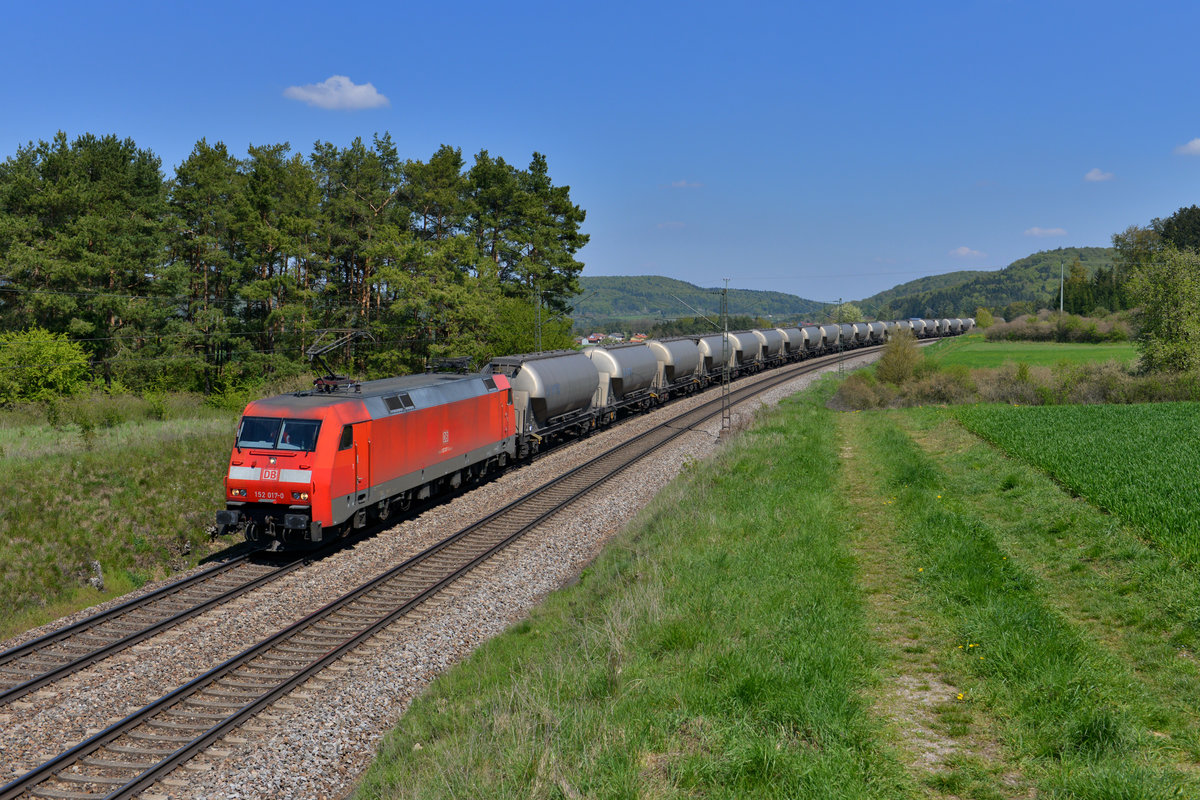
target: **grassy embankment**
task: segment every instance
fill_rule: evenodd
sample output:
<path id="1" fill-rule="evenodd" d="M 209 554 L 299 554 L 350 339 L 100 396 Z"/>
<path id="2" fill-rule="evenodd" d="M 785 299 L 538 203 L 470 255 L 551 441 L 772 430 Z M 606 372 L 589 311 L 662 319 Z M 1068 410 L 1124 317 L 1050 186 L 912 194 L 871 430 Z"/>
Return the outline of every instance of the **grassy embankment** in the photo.
<path id="1" fill-rule="evenodd" d="M 663 493 L 626 536 L 608 549 L 574 586 L 555 595 L 526 621 L 478 650 L 465 667 L 447 674 L 413 706 L 359 792 L 359 797 L 615 797 L 693 795 L 739 797 L 905 797 L 905 779 L 870 717 L 866 691 L 879 655 L 870 645 L 844 532 L 853 517 L 835 493 L 837 446 L 824 409 L 810 397 L 772 415 L 714 461 L 697 465 Z"/>
<path id="2" fill-rule="evenodd" d="M 1141 484 L 1168 503 L 1146 513 L 1101 497 L 1131 473 L 1105 470 L 1075 491 L 1111 509 L 1112 516 L 1061 489 L 1071 474 L 1052 463 L 1055 478 L 971 435 L 946 408 L 836 414 L 808 398 L 787 404 L 713 463 L 692 468 L 573 586 L 439 681 L 408 712 L 359 790 L 358 797 L 525 796 L 1005 797 L 1136 798 L 1200 796 L 1200 677 L 1196 657 L 1200 577 L 1187 548 L 1161 535 L 1181 505 L 1195 518 L 1198 495 L 1177 490 L 1199 452 L 1174 450 L 1173 469 Z M 1124 408 L 1121 459 L 1133 470 L 1157 460 L 1152 432 L 1196 418 L 1196 407 L 1176 404 L 1148 417 Z M 1027 448 L 996 433 L 991 437 L 1034 461 L 1043 450 L 1109 456 L 1057 419 L 1031 416 L 1039 440 Z M 1016 430 L 1007 413 L 1103 413 L 1105 408 L 1016 410 L 995 406 L 966 410 L 972 427 Z M 705 497 L 707 511 L 693 511 L 695 497 Z"/>
<path id="3" fill-rule="evenodd" d="M 1127 364 L 1137 359 L 1137 352 L 1132 343 L 1126 342 L 1091 344 L 1081 343 L 1003 341 L 986 341 L 981 334 L 970 334 L 943 340 L 923 350 L 926 356 L 944 367 L 959 365 L 969 368 L 990 368 L 1002 366 L 1007 363 L 1023 363 L 1033 366 L 1053 366 L 1062 362 L 1094 362 L 1117 361 Z"/>
<path id="4" fill-rule="evenodd" d="M 238 414 L 207 407 L 194 397 L 168 396 L 147 401 L 133 398 L 100 396 L 63 402 L 49 409 L 30 407 L 0 413 L 0 482 L 5 498 L 0 507 L 0 639 L 132 589 L 148 581 L 194 565 L 207 554 L 230 545 L 229 541 L 210 543 L 206 531 L 223 500 L 221 480 Z M 92 561 L 99 563 L 105 589 L 99 591 L 87 583 L 95 574 Z"/>

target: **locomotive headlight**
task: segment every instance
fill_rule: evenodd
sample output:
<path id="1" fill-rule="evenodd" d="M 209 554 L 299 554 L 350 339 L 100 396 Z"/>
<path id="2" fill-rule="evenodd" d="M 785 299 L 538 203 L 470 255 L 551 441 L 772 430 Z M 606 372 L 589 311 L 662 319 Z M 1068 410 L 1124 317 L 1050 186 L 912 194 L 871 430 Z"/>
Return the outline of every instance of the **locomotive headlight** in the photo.
<path id="1" fill-rule="evenodd" d="M 309 498 L 309 492 L 301 492 L 293 491 L 292 496 L 293 500 L 307 501 Z"/>

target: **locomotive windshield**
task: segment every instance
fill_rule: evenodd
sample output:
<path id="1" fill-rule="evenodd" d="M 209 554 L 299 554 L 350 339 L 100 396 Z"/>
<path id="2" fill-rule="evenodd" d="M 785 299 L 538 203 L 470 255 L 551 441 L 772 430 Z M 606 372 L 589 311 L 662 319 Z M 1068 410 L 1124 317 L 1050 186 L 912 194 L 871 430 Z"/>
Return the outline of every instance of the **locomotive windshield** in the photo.
<path id="1" fill-rule="evenodd" d="M 314 451 L 320 424 L 319 420 L 290 419 L 258 417 L 243 417 L 238 431 L 237 448 L 246 448 Z"/>

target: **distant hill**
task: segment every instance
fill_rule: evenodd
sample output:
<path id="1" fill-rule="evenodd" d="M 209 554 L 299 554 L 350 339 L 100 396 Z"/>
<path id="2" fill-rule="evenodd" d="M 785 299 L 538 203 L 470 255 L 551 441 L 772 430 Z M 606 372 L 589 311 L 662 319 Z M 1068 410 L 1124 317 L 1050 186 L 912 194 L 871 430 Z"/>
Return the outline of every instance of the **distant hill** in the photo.
<path id="1" fill-rule="evenodd" d="M 968 316 L 981 306 L 1000 310 L 1012 302 L 1027 301 L 1038 307 L 1048 306 L 1057 294 L 1061 262 L 1068 270 L 1077 257 L 1090 277 L 1099 268 L 1113 268 L 1115 253 L 1113 248 L 1091 247 L 1067 247 L 1036 253 L 1014 262 L 1002 270 L 979 273 L 949 273 L 934 278 L 967 275 L 966 279 L 956 283 L 948 282 L 942 286 L 928 285 L 907 289 L 927 279 L 910 282 L 861 301 L 865 308 L 880 309 L 880 315 L 901 318 L 912 316 Z"/>
<path id="2" fill-rule="evenodd" d="M 663 320 L 695 316 L 694 309 L 712 317 L 720 313 L 720 289 L 699 287 L 685 281 L 659 276 L 580 276 L 581 294 L 573 300 L 575 327 L 580 330 L 615 320 Z M 730 288 L 728 306 L 730 315 L 743 315 L 773 319 L 796 319 L 808 316 L 822 308 L 822 303 L 780 292 L 737 289 Z"/>
<path id="3" fill-rule="evenodd" d="M 883 319 L 917 316 L 970 316 L 979 306 L 1001 309 L 1013 302 L 1028 301 L 1036 307 L 1048 306 L 1057 295 L 1060 261 L 1069 269 L 1077 257 L 1090 276 L 1098 269 L 1113 267 L 1115 252 L 1112 248 L 1090 247 L 1069 247 L 1038 252 L 995 271 L 958 271 L 916 279 L 856 302 L 871 316 Z M 695 316 L 695 310 L 713 317 L 720 311 L 720 290 L 661 276 L 581 276 L 581 293 L 574 301 L 574 326 L 577 331 L 623 327 L 621 322 L 654 322 Z M 817 318 L 824 304 L 782 292 L 729 289 L 729 314 L 785 321 Z"/>
<path id="4" fill-rule="evenodd" d="M 910 296 L 923 295 L 938 290 L 962 285 L 973 279 L 985 277 L 996 273 L 998 270 L 974 270 L 958 271 L 923 277 L 903 283 L 857 302 L 865 309 L 887 308 L 897 301 Z"/>

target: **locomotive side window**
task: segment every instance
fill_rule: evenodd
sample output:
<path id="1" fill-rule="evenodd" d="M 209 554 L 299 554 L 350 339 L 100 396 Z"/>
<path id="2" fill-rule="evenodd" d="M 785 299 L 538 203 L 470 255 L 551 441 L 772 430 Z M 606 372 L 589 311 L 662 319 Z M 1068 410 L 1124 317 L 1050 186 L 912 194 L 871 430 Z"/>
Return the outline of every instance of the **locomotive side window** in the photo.
<path id="1" fill-rule="evenodd" d="M 507 404 L 511 406 L 513 403 L 513 394 L 511 388 L 507 390 Z"/>
<path id="2" fill-rule="evenodd" d="M 353 427 L 350 425 L 344 425 L 339 446 L 339 451 L 350 449 L 353 444 Z"/>

